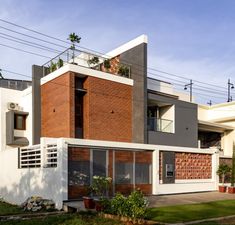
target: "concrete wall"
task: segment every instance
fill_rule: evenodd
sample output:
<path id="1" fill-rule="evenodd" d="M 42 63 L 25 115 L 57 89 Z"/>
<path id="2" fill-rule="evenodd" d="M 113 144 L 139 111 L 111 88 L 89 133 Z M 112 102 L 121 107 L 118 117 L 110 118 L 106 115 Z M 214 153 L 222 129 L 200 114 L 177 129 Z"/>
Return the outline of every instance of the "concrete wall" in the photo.
<path id="1" fill-rule="evenodd" d="M 133 112 L 132 119 L 133 123 L 132 132 L 133 135 L 132 142 L 139 143 L 147 143 L 147 43 L 142 43 L 120 54 L 120 62 L 132 65 L 131 66 L 131 77 L 134 81 L 133 90 Z"/>
<path id="2" fill-rule="evenodd" d="M 41 139 L 41 143 L 57 143 L 58 149 L 58 166 L 55 168 L 43 168 L 43 166 L 40 168 L 34 168 L 18 169 L 18 148 L 16 148 L 9 150 L 0 151 L 0 197 L 3 197 L 3 199 L 11 203 L 20 204 L 25 201 L 28 197 L 33 196 L 40 196 L 44 198 L 53 199 L 58 209 L 62 209 L 62 201 L 68 197 L 64 196 L 63 175 L 65 170 L 67 172 L 66 162 L 67 158 L 67 152 L 61 143 L 60 139 L 55 140 L 45 139 Z"/>
<path id="3" fill-rule="evenodd" d="M 176 99 L 165 96 L 157 95 L 159 94 L 148 93 L 148 99 L 151 100 L 162 101 L 160 102 L 168 103 L 174 105 L 175 110 L 174 133 L 157 132 L 153 131 L 148 131 L 148 144 L 168 145 L 173 146 L 196 147 L 198 146 L 198 130 L 197 109 L 197 105 L 188 102 L 180 101 Z"/>
<path id="4" fill-rule="evenodd" d="M 63 201 L 68 200 L 68 147 L 76 147 L 90 149 L 94 148 L 103 149 L 110 149 L 124 152 L 145 151 L 151 152 L 152 158 L 152 194 L 165 194 L 217 190 L 218 181 L 218 177 L 216 173 L 219 163 L 219 154 L 213 149 L 203 149 L 179 147 L 140 144 L 120 142 L 100 141 L 66 138 L 57 139 L 41 138 L 41 149 L 45 149 L 46 144 L 57 144 L 58 163 L 56 168 L 43 168 L 43 162 L 41 168 L 22 169 L 18 169 L 18 150 L 14 149 L 2 151 L 0 153 L 0 196 L 10 202 L 20 204 L 28 197 L 32 195 L 37 195 L 54 200 L 58 209 L 62 208 Z M 174 184 L 162 184 L 160 181 L 160 176 L 159 153 L 162 151 L 167 151 L 176 153 L 186 153 L 207 154 L 211 155 L 212 160 L 211 165 L 211 175 L 210 179 L 183 179 L 185 180 L 176 179 Z M 141 154 L 137 160 L 145 160 Z"/>
<path id="5" fill-rule="evenodd" d="M 14 148 L 11 146 L 6 145 L 6 125 L 7 127 L 6 120 L 6 112 L 9 111 L 7 106 L 9 102 L 17 103 L 21 109 L 20 111 L 28 112 L 30 114 L 27 116 L 26 123 L 26 130 L 24 131 L 14 131 L 15 135 L 17 132 L 17 134 L 22 135 L 28 139 L 30 144 L 32 144 L 32 109 L 31 100 L 32 96 L 31 91 L 31 86 L 23 91 L 14 90 L 10 89 L 0 88 L 0 110 L 1 114 L 0 119 L 1 126 L 0 135 L 0 150 L 9 149 Z"/>

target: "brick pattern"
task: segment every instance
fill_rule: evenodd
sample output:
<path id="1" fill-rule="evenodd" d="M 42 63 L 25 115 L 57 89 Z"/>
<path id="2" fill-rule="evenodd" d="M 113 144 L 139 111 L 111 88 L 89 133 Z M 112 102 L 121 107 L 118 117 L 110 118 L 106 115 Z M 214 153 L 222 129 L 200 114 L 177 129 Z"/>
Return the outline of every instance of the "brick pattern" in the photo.
<path id="1" fill-rule="evenodd" d="M 111 141 L 132 142 L 132 87 L 128 85 L 122 84 L 93 77 L 87 77 L 84 83 L 84 88 L 88 90 L 84 98 L 84 139 L 107 140 Z"/>
<path id="2" fill-rule="evenodd" d="M 134 159 L 133 156 L 133 152 L 129 151 L 115 151 L 115 162 L 131 163 L 133 163 Z"/>
<path id="3" fill-rule="evenodd" d="M 90 149 L 85 148 L 81 148 L 71 147 L 69 149 L 68 155 L 68 159 L 72 161 L 90 161 Z"/>
<path id="4" fill-rule="evenodd" d="M 140 189 L 143 193 L 145 195 L 151 195 L 152 193 L 152 184 L 136 184 L 135 188 L 136 190 Z"/>
<path id="5" fill-rule="evenodd" d="M 111 59 L 110 60 L 110 66 L 111 66 L 109 70 L 107 71 L 106 69 L 103 65 L 102 63 L 101 67 L 101 71 L 106 72 L 108 72 L 114 74 L 118 74 L 120 61 L 120 56 L 117 56 Z"/>
<path id="6" fill-rule="evenodd" d="M 175 152 L 175 179 L 211 179 L 212 177 L 212 158 L 210 154 L 190 153 Z M 162 152 L 160 152 L 159 157 L 159 179 L 162 180 Z"/>
<path id="7" fill-rule="evenodd" d="M 74 94 L 74 73 L 68 72 L 56 78 L 51 81 L 46 83 L 41 86 L 41 137 L 53 137 L 57 138 L 62 137 L 75 137 L 75 132 L 74 99 L 75 101 Z"/>
<path id="8" fill-rule="evenodd" d="M 83 196 L 87 196 L 89 193 L 89 187 L 87 186 L 69 186 L 68 189 L 68 195 L 69 199 L 79 199 L 83 197 Z"/>
<path id="9" fill-rule="evenodd" d="M 136 152 L 135 155 L 135 162 L 138 163 L 147 163 L 152 164 L 152 152 Z"/>
<path id="10" fill-rule="evenodd" d="M 212 177 L 212 158 L 210 154 L 206 154 L 186 153 L 175 153 L 175 161 L 176 175 L 176 179 L 211 179 Z"/>

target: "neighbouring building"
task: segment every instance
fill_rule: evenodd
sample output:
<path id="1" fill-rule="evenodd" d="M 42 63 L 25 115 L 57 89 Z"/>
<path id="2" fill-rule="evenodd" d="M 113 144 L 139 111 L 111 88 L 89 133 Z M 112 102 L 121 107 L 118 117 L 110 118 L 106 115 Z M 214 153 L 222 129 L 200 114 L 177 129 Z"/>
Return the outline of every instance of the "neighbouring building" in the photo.
<path id="1" fill-rule="evenodd" d="M 19 203 L 32 194 L 54 199 L 58 208 L 62 207 L 64 201 L 79 199 L 85 195 L 94 175 L 112 177 L 112 194 L 119 192 L 126 194 L 139 187 L 147 195 L 217 190 L 218 178 L 215 172 L 219 164 L 219 154 L 221 149 L 231 157 L 233 134 L 233 124 L 223 120 L 223 114 L 215 114 L 211 117 L 213 107 L 209 108 L 188 102 L 188 95 L 175 92 L 172 84 L 155 79 L 147 76 L 147 36 L 143 35 L 104 55 L 69 49 L 42 66 L 33 65 L 32 70 L 32 87 L 13 90 L 5 87 L 0 89 L 1 117 L 0 186 L 0 195 L 12 202 Z M 222 138 L 223 145 L 216 144 L 213 138 L 219 142 Z"/>

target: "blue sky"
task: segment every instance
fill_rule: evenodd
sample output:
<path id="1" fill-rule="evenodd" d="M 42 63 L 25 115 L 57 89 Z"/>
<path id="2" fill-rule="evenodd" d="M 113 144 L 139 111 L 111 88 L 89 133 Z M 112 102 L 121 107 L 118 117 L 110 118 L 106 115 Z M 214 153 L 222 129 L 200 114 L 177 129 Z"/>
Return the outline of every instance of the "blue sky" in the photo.
<path id="1" fill-rule="evenodd" d="M 45 0 L 1 0 L 0 14 L 0 18 L 8 20 L 16 23 L 62 39 L 66 39 L 69 33 L 74 32 L 82 36 L 81 45 L 102 52 L 106 52 L 142 34 L 147 34 L 149 42 L 148 49 L 148 66 L 194 79 L 212 83 L 226 87 L 226 82 L 229 77 L 235 81 L 235 6 L 235 1 L 231 0 L 149 0 L 142 1 L 132 0 L 119 0 L 115 1 L 105 0 L 100 1 L 84 0 L 69 0 L 63 1 L 59 0 L 55 1 Z M 26 54 L 0 46 L 0 68 L 7 69 L 26 74 L 31 74 L 31 65 L 45 63 L 46 59 Z M 4 40 L 0 38 L 0 43 L 9 44 L 20 47 L 20 45 Z M 40 52 L 39 50 L 32 49 L 25 47 L 25 49 Z M 44 51 L 49 57 L 54 55 Z M 8 26 L 5 24 L 0 22 L 0 26 Z M 0 32 L 7 32 L 5 31 L 0 28 Z M 7 78 L 13 75 L 6 74 Z"/>

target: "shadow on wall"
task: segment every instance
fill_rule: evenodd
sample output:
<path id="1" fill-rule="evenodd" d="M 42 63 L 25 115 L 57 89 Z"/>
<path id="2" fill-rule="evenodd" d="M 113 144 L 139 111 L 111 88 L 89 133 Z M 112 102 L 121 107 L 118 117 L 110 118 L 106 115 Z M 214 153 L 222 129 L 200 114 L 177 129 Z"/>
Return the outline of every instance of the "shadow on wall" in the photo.
<path id="1" fill-rule="evenodd" d="M 55 202 L 58 209 L 62 209 L 63 194 L 63 190 L 62 183 L 64 183 L 62 175 L 67 173 L 67 171 L 62 171 L 62 163 L 57 162 L 57 167 L 51 168 L 42 168 L 18 169 L 17 161 L 18 159 L 17 154 L 17 150 L 12 156 L 12 151 L 10 154 L 10 149 L 9 154 L 5 151 L 4 155 L 5 161 L 2 165 L 0 160 L 1 169 L 0 176 L 0 196 L 6 201 L 16 204 L 20 204 L 25 201 L 28 197 L 33 196 L 40 196 L 44 198 L 51 199 Z M 10 159 L 14 162 L 6 163 L 6 159 Z M 13 156 L 13 160 L 9 157 Z M 0 153 L 0 159 L 2 154 Z"/>

